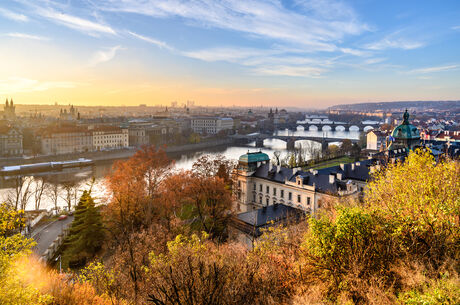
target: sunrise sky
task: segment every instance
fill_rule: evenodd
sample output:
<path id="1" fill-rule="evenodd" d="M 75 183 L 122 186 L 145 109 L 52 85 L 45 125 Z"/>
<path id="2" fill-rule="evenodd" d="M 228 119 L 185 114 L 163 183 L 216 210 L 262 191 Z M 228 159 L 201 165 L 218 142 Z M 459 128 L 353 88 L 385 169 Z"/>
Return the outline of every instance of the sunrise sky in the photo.
<path id="1" fill-rule="evenodd" d="M 357 0 L 353 1 L 309 0 L 278 1 L 272 0 L 183 1 L 177 0 L 60 0 L 1 0 L 0 8 L 0 99 L 12 98 L 19 104 L 58 103 L 82 105 L 110 105 L 167 104 L 192 100 L 201 105 L 209 105 L 326 107 L 334 104 L 371 101 L 460 99 L 460 1 L 403 1 Z"/>

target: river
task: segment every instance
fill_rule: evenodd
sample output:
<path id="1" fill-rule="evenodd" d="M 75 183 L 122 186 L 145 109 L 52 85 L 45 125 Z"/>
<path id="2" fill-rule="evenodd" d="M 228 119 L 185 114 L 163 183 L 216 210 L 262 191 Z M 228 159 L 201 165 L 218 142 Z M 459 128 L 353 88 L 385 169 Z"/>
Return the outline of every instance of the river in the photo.
<path id="1" fill-rule="evenodd" d="M 36 187 L 37 178 L 44 178 L 56 185 L 59 185 L 60 195 L 57 201 L 59 207 L 66 207 L 68 201 L 66 187 L 72 194 L 72 205 L 74 205 L 83 190 L 88 189 L 93 177 L 95 178 L 92 193 L 97 202 L 103 203 L 108 195 L 105 190 L 105 176 L 110 173 L 114 161 L 107 161 L 105 162 L 98 162 L 94 167 L 70 169 L 64 172 L 44 173 L 31 176 L 25 178 L 22 194 L 25 194 L 24 190 L 30 182 L 29 192 L 31 197 L 24 199 L 27 202 L 26 209 L 31 210 L 35 208 L 35 199 L 33 194 Z M 207 154 L 215 155 L 222 154 L 227 158 L 237 160 L 240 156 L 248 151 L 255 151 L 260 149 L 255 147 L 255 143 L 250 143 L 246 146 L 236 146 L 216 147 L 195 152 L 188 152 L 181 154 L 173 154 L 169 157 L 174 160 L 176 169 L 190 169 L 195 161 L 202 155 Z M 296 131 L 282 130 L 275 131 L 276 135 L 310 136 L 319 137 L 323 136 L 341 139 L 359 139 L 360 132 L 352 129 L 349 131 L 332 131 L 326 126 L 323 131 L 319 131 L 314 127 L 307 131 L 300 127 Z M 287 155 L 286 144 L 284 141 L 275 139 L 265 139 L 264 146 L 260 150 L 272 157 L 275 151 L 280 151 L 282 159 Z M 7 201 L 9 197 L 14 197 L 17 192 L 15 189 L 15 179 L 0 180 L 0 201 Z M 43 196 L 40 206 L 41 209 L 52 209 L 54 206 L 52 191 L 48 190 Z M 310 145 L 320 147 L 319 143 L 306 140 L 296 141 L 296 146 L 300 146 L 305 147 Z"/>

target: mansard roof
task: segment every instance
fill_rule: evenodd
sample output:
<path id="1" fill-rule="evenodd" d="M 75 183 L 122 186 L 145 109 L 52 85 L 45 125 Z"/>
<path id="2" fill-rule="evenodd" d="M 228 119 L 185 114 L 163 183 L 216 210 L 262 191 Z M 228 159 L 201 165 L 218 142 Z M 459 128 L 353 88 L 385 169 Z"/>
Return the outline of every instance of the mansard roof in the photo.
<path id="1" fill-rule="evenodd" d="M 266 164 L 259 166 L 252 176 L 255 177 L 265 179 L 279 183 L 285 183 L 285 181 L 296 182 L 297 176 L 301 176 L 304 185 L 312 186 L 315 185 L 317 191 L 327 193 L 337 193 L 338 191 L 346 189 L 346 185 L 343 181 L 350 180 L 366 181 L 370 179 L 370 167 L 376 160 L 370 159 L 353 163 L 343 164 L 343 168 L 340 166 L 336 166 L 315 170 L 305 171 L 301 170 L 294 173 L 294 170 L 290 168 L 280 167 L 278 171 L 276 166 L 272 166 L 270 171 L 270 164 Z M 330 175 L 338 176 L 336 174 L 342 174 L 341 182 L 335 179 L 333 183 L 330 183 Z"/>

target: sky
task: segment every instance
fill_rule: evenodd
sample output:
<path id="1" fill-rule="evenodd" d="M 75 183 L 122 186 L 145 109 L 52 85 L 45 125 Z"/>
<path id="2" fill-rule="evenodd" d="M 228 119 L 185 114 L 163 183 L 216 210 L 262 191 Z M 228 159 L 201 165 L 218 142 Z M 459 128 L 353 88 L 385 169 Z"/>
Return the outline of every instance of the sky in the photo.
<path id="1" fill-rule="evenodd" d="M 126 105 L 168 105 L 174 101 L 181 103 L 191 99 L 198 105 L 255 107 L 260 106 L 276 106 L 310 108 L 324 108 L 332 105 L 348 103 L 414 100 L 460 100 L 460 0 L 426 1 L 357 0 L 351 1 L 319 0 L 236 0 L 192 1 L 170 0 L 0 0 L 0 99 L 13 98 L 16 103 L 25 104 Z"/>

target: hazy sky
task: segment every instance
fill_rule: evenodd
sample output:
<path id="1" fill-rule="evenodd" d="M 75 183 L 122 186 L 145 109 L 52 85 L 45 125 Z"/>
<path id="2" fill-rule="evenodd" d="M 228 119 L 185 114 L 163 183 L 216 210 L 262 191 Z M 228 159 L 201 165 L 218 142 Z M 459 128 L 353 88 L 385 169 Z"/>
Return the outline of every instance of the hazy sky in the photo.
<path id="1" fill-rule="evenodd" d="M 68 103 L 94 105 L 109 105 L 168 104 L 175 100 L 183 102 L 188 99 L 202 105 L 246 105 L 320 107 L 341 103 L 376 101 L 460 99 L 460 1 L 407 1 L 356 0 L 352 1 L 314 0 L 277 1 L 273 0 L 180 1 L 144 0 L 0 0 L 0 99 L 12 97 L 16 103 Z"/>

